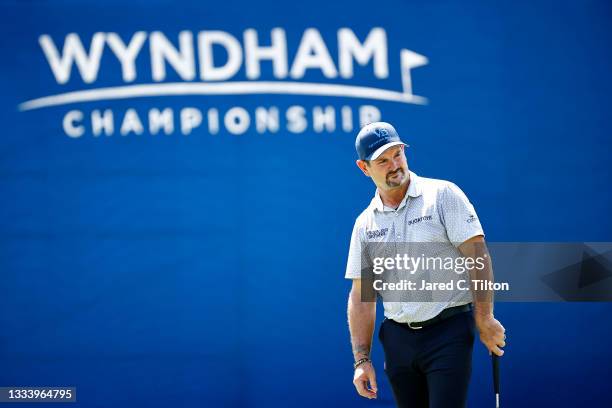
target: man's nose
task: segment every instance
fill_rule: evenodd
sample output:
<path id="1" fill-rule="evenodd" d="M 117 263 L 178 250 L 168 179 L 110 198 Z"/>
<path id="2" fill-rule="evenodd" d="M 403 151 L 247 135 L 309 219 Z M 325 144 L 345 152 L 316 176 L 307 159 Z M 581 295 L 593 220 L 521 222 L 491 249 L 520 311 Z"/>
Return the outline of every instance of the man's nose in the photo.
<path id="1" fill-rule="evenodd" d="M 394 171 L 398 169 L 399 168 L 401 168 L 402 162 L 400 157 L 395 157 L 397 158 L 393 158 L 391 162 L 392 166 L 392 169 L 390 170 Z"/>

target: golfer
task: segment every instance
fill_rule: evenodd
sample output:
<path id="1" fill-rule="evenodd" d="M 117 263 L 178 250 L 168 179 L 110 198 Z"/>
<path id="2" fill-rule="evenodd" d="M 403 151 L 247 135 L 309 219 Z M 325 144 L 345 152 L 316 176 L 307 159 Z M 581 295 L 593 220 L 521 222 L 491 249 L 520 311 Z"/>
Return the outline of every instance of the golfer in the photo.
<path id="1" fill-rule="evenodd" d="M 376 301 L 362 298 L 362 283 L 366 286 L 366 280 L 362 279 L 362 265 L 365 259 L 377 255 L 370 252 L 387 244 L 410 243 L 435 243 L 438 255 L 460 258 L 484 259 L 478 276 L 492 281 L 492 271 L 481 225 L 473 207 L 462 191 L 451 182 L 420 177 L 408 169 L 404 145 L 395 129 L 389 123 L 377 122 L 363 127 L 356 138 L 357 165 L 366 176 L 371 178 L 376 187 L 375 195 L 368 207 L 356 219 L 351 239 L 346 274 L 353 281 L 348 302 L 348 319 L 354 359 L 354 384 L 359 395 L 369 399 L 377 397 L 376 375 L 370 356 L 376 313 Z M 385 369 L 398 407 L 456 408 L 465 406 L 470 375 L 473 344 L 476 329 L 482 342 L 491 353 L 501 356 L 505 345 L 505 329 L 493 316 L 492 294 L 486 291 L 478 294 L 464 291 L 444 293 L 445 301 L 387 301 L 383 298 L 385 320 L 381 324 L 379 335 L 385 354 Z"/>

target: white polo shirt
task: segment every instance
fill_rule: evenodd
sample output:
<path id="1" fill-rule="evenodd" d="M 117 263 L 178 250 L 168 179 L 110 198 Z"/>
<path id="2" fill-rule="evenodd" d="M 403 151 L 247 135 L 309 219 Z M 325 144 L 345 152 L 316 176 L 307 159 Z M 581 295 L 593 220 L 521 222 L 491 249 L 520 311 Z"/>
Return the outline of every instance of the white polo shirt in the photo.
<path id="1" fill-rule="evenodd" d="M 460 257 L 459 245 L 472 237 L 484 234 L 474 208 L 460 188 L 448 181 L 420 177 L 410 170 L 410 182 L 406 195 L 396 210 L 384 205 L 377 190 L 369 206 L 356 218 L 352 234 L 345 277 L 349 279 L 361 279 L 362 248 L 369 243 L 391 243 L 395 242 L 410 243 L 436 243 L 437 255 L 442 256 Z M 432 318 L 448 307 L 466 304 L 465 292 L 450 292 L 444 301 L 408 302 L 383 302 L 385 317 L 403 323 L 421 322 Z"/>

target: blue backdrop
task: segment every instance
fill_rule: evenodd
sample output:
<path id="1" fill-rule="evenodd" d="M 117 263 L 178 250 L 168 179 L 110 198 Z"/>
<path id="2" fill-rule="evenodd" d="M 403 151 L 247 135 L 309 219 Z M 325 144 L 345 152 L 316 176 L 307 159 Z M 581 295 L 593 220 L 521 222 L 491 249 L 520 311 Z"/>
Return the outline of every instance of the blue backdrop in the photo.
<path id="1" fill-rule="evenodd" d="M 407 153 L 410 168 L 420 175 L 451 180 L 463 188 L 477 209 L 489 241 L 612 241 L 610 172 L 611 8 L 609 1 L 517 1 L 505 3 L 444 1 L 334 2 L 316 0 L 288 5 L 270 1 L 1 1 L 0 6 L 0 124 L 0 212 L 0 386 L 76 386 L 79 407 L 302 406 L 391 406 L 391 390 L 384 379 L 378 401 L 361 400 L 354 391 L 345 309 L 349 283 L 342 279 L 353 221 L 373 196 L 372 183 L 355 168 L 354 137 L 363 111 L 393 123 L 410 146 Z M 495 310 L 508 332 L 507 354 L 502 361 L 502 399 L 506 406 L 603 406 L 609 403 L 607 373 L 612 359 L 609 303 L 504 303 Z M 272 28 L 282 28 L 287 52 L 274 62 L 262 59 L 259 74 L 248 76 L 245 56 L 226 79 L 202 78 L 198 32 L 215 30 L 236 39 L 241 54 L 247 52 L 245 30 L 254 29 L 260 46 L 270 46 Z M 46 96 L 144 84 L 205 84 L 289 82 L 305 88 L 278 93 L 230 94 L 166 95 L 129 94 L 122 99 L 96 94 L 88 100 L 52 99 L 40 106 L 26 103 Z M 476 345 L 469 406 L 493 406 L 489 358 L 482 344 Z M 348 28 L 362 46 L 374 31 L 370 60 L 359 61 L 353 48 L 351 72 L 340 56 L 350 42 L 337 39 L 341 28 Z M 127 45 L 138 30 L 145 34 L 132 68 L 121 65 L 109 45 L 115 37 Z M 279 129 L 258 131 L 256 109 L 279 109 Z M 354 88 L 342 88 L 343 96 L 330 96 L 311 83 L 361 87 L 372 96 L 356 97 Z M 82 72 L 65 57 L 73 39 L 83 45 Z M 173 128 L 151 129 L 150 116 L 169 108 Z M 220 44 L 213 46 L 216 68 L 238 58 Z M 421 63 L 402 69 L 401 50 L 409 50 Z M 379 344 L 373 350 L 379 377 L 384 378 Z M 188 39 L 178 53 L 180 32 Z M 380 99 L 371 88 L 390 91 Z M 104 45 L 96 59 L 94 42 Z M 318 88 L 323 94 L 303 95 Z"/>

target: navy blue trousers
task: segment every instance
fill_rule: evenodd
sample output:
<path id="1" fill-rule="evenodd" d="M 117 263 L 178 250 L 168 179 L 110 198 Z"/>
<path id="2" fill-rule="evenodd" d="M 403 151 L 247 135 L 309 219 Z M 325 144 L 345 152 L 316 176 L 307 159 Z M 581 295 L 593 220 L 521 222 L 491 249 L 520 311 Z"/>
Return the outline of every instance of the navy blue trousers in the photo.
<path id="1" fill-rule="evenodd" d="M 465 408 L 472 364 L 472 355 L 475 333 L 475 325 L 471 311 L 458 314 L 431 326 L 415 330 L 389 319 L 384 320 L 379 331 L 379 337 L 385 353 L 385 370 L 393 389 L 394 398 L 399 408 Z"/>

